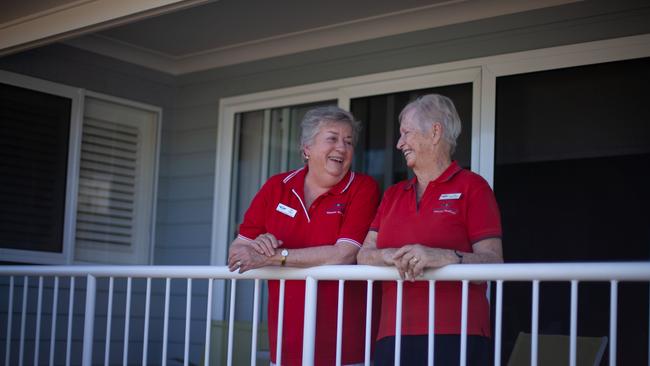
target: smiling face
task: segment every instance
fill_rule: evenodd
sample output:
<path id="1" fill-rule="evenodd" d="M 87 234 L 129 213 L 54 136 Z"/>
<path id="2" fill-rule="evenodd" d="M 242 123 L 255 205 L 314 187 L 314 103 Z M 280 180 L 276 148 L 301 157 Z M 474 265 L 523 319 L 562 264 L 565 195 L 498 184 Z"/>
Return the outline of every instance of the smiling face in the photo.
<path id="1" fill-rule="evenodd" d="M 434 139 L 436 128 L 435 124 L 429 131 L 422 131 L 418 122 L 413 117 L 413 111 L 404 114 L 400 124 L 400 137 L 396 145 L 397 149 L 401 150 L 405 158 L 407 166 L 412 169 L 418 168 L 420 166 L 424 166 L 434 161 L 435 155 L 435 141 Z"/>
<path id="2" fill-rule="evenodd" d="M 308 162 L 309 171 L 324 178 L 336 178 L 336 182 L 340 181 L 350 169 L 354 152 L 352 127 L 346 123 L 325 121 L 321 124 L 318 132 L 313 139 L 310 145 L 303 148 L 305 155 L 309 157 Z"/>

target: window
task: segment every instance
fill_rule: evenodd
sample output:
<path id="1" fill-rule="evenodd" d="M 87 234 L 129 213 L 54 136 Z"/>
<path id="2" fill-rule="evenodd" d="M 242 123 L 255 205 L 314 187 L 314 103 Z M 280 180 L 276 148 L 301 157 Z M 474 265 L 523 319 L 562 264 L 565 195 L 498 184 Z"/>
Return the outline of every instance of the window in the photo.
<path id="1" fill-rule="evenodd" d="M 69 134 L 72 99 L 6 84 L 0 84 L 0 171 L 0 247 L 8 249 L 41 251 L 53 253 L 62 252 L 64 231 L 63 220 L 65 207 L 66 176 L 68 161 Z"/>
<path id="2" fill-rule="evenodd" d="M 136 263 L 148 263 L 152 244 L 153 199 L 155 194 L 155 181 L 159 109 L 92 93 L 85 94 L 83 90 L 0 71 L 0 163 L 3 173 L 0 177 L 0 255 L 7 262 L 64 264 L 73 262 Z"/>

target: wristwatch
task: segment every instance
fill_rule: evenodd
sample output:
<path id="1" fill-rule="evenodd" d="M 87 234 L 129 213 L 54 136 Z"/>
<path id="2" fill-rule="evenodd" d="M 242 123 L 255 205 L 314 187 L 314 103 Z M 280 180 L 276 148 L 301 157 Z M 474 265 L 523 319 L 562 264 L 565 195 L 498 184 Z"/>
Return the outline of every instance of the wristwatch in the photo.
<path id="1" fill-rule="evenodd" d="M 282 249 L 281 254 L 281 266 L 285 266 L 287 258 L 289 254 L 289 251 L 286 249 Z"/>

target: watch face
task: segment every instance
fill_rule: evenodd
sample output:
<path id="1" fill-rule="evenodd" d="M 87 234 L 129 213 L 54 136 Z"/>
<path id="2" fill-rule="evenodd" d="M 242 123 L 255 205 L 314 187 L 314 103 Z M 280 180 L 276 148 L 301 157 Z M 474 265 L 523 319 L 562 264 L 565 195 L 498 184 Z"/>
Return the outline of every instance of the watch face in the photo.
<path id="1" fill-rule="evenodd" d="M 281 252 L 281 255 L 286 257 L 286 255 L 287 257 L 289 253 L 287 249 L 283 249 Z"/>

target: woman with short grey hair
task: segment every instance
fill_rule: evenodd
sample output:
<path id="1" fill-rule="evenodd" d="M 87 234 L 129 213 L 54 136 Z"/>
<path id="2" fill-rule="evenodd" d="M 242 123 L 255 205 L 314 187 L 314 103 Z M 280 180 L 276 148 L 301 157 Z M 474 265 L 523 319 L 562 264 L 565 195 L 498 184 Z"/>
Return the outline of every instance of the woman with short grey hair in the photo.
<path id="1" fill-rule="evenodd" d="M 457 139 L 461 132 L 461 122 L 453 102 L 448 97 L 437 94 L 430 94 L 422 96 L 411 102 L 405 107 L 400 114 L 399 118 L 400 122 L 406 114 L 412 113 L 415 120 L 419 125 L 422 132 L 429 131 L 433 126 L 434 122 L 442 123 L 442 137 L 450 147 L 449 156 L 453 155 L 457 143 Z"/>
<path id="2" fill-rule="evenodd" d="M 379 198 L 379 188 L 371 177 L 350 171 L 360 125 L 349 112 L 334 106 L 311 109 L 303 118 L 300 144 L 305 167 L 271 177 L 256 195 L 246 213 L 237 237 L 231 244 L 228 262 L 229 270 L 242 272 L 252 269 L 267 266 L 308 267 L 320 265 L 352 264 L 374 216 Z M 268 321 L 271 364 L 298 365 L 302 364 L 302 341 L 304 305 L 304 281 L 286 281 L 285 290 L 282 353 L 276 355 L 279 294 L 279 281 L 269 281 Z M 362 364 L 365 352 L 355 340 L 364 339 L 366 282 L 345 281 L 343 337 L 342 365 Z M 336 365 L 336 328 L 338 297 L 338 283 L 333 281 L 320 281 L 318 287 L 317 324 L 315 365 Z"/>
<path id="3" fill-rule="evenodd" d="M 404 284 L 402 298 L 401 365 L 426 365 L 428 360 L 428 283 L 424 281 L 413 282 L 426 270 L 438 268 L 451 264 L 480 263 L 502 263 L 501 227 L 498 207 L 491 188 L 483 178 L 473 172 L 463 169 L 451 158 L 460 130 L 460 121 L 452 101 L 446 97 L 434 94 L 421 97 L 407 105 L 400 114 L 400 137 L 396 146 L 403 153 L 407 166 L 413 170 L 415 178 L 392 185 L 385 193 L 357 259 L 359 264 L 396 267 L 402 278 L 411 281 Z M 460 359 L 461 309 L 461 283 L 438 281 L 435 286 L 435 365 L 457 365 Z M 489 365 L 490 343 L 490 322 L 485 283 L 472 283 L 469 287 L 467 329 L 467 365 Z M 375 366 L 393 365 L 395 352 L 396 282 L 391 281 L 382 283 L 382 293 L 379 332 L 375 349 Z"/>

